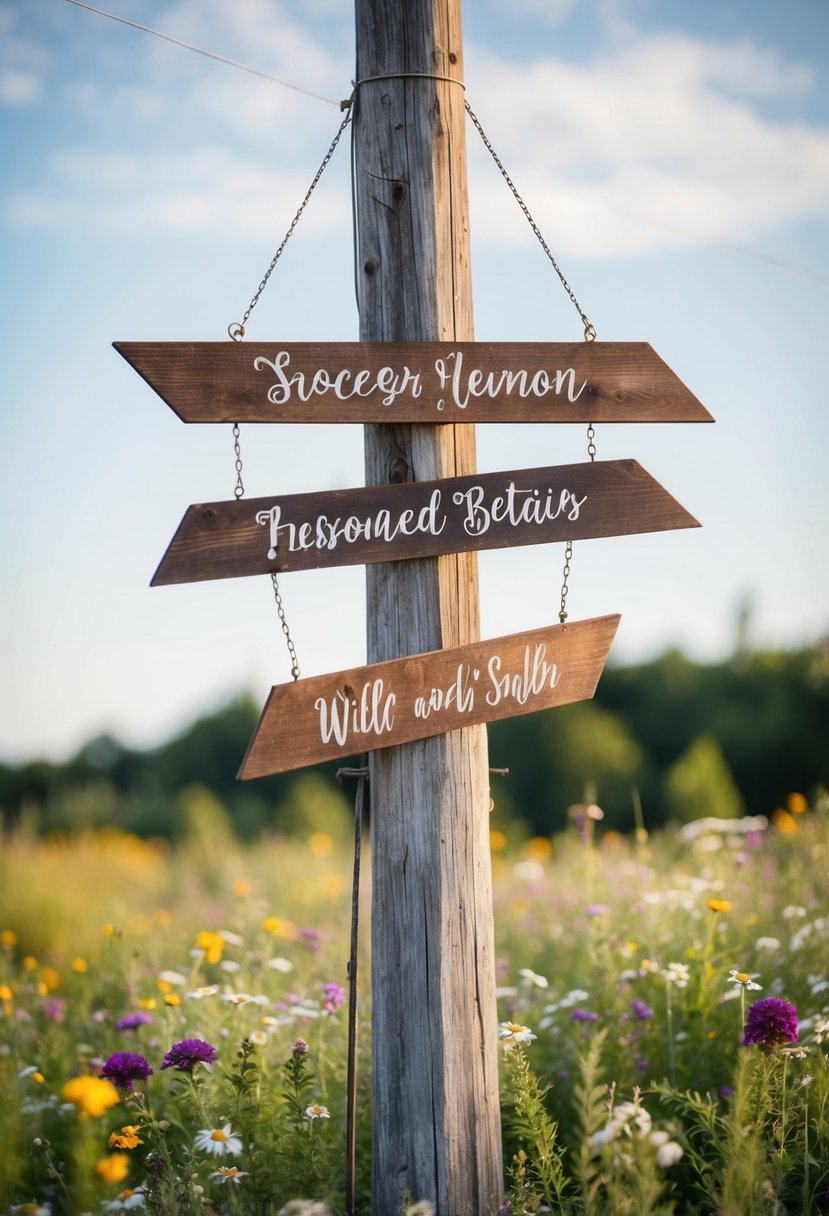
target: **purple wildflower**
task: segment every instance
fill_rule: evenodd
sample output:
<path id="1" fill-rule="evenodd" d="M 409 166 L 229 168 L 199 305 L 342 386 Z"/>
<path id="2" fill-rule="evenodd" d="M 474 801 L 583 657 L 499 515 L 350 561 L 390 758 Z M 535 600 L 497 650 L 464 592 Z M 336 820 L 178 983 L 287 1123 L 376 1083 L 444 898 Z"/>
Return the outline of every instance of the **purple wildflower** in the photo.
<path id="1" fill-rule="evenodd" d="M 756 1001 L 750 1008 L 748 1012 L 743 1041 L 744 1045 L 778 1046 L 785 1042 L 795 1042 L 798 1038 L 798 1020 L 796 1007 L 788 1001 L 771 997 Z"/>
<path id="2" fill-rule="evenodd" d="M 41 1006 L 44 1017 L 56 1023 L 60 1023 L 64 1021 L 66 1016 L 66 1002 L 60 998 L 51 998 L 44 1001 Z"/>
<path id="3" fill-rule="evenodd" d="M 649 1020 L 653 1015 L 653 1009 L 648 1006 L 645 1002 L 639 999 L 634 999 L 631 1004 L 631 1008 L 635 1017 L 640 1020 Z"/>
<path id="4" fill-rule="evenodd" d="M 294 1042 L 292 1050 L 294 1055 L 301 1056 L 308 1055 L 309 1051 L 308 1043 L 303 1038 L 297 1038 Z"/>
<path id="5" fill-rule="evenodd" d="M 153 1074 L 153 1070 L 146 1058 L 142 1054 L 130 1052 L 118 1052 L 108 1058 L 101 1070 L 101 1076 L 109 1080 L 120 1090 L 126 1092 L 131 1092 L 134 1088 L 133 1084 L 136 1080 L 143 1081 Z"/>
<path id="6" fill-rule="evenodd" d="M 118 1020 L 115 1024 L 115 1028 L 121 1030 L 137 1030 L 140 1026 L 152 1023 L 153 1019 L 149 1013 L 143 1011 L 139 1011 L 125 1016 Z"/>
<path id="7" fill-rule="evenodd" d="M 217 1061 L 217 1052 L 215 1047 L 201 1039 L 186 1039 L 172 1045 L 165 1055 L 161 1068 L 164 1070 L 170 1068 L 187 1072 L 191 1071 L 200 1064 L 211 1064 Z"/>
<path id="8" fill-rule="evenodd" d="M 570 1020 L 584 1022 L 597 1022 L 599 1016 L 596 1012 L 581 1008 L 574 1008 L 570 1015 Z"/>
<path id="9" fill-rule="evenodd" d="M 345 999 L 346 993 L 345 989 L 336 983 L 327 983 L 324 988 L 325 999 L 324 1000 L 324 1006 L 325 1012 L 332 1014 L 342 1005 Z"/>

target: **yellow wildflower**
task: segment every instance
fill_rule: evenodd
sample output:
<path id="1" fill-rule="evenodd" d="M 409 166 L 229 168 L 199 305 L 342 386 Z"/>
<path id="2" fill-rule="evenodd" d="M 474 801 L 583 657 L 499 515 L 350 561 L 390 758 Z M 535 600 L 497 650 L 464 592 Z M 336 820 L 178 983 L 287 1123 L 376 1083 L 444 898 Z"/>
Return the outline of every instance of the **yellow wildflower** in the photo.
<path id="1" fill-rule="evenodd" d="M 537 836 L 532 838 L 527 842 L 526 851 L 528 858 L 540 862 L 548 860 L 553 856 L 553 846 L 551 840 L 546 837 Z"/>
<path id="2" fill-rule="evenodd" d="M 788 811 L 794 814 L 804 814 L 808 809 L 808 802 L 806 798 L 802 793 L 793 792 L 788 795 L 787 802 L 787 807 Z"/>
<path id="3" fill-rule="evenodd" d="M 72 961 L 71 966 L 73 971 L 78 974 L 83 974 L 87 972 L 88 968 L 88 963 L 83 957 L 75 957 Z"/>
<path id="4" fill-rule="evenodd" d="M 169 992 L 164 997 L 164 1005 L 170 1007 L 178 1007 L 181 1003 L 181 998 L 177 993 Z"/>
<path id="5" fill-rule="evenodd" d="M 0 936 L 0 943 L 5 948 L 11 950 L 17 943 L 17 936 L 11 929 L 5 929 Z"/>
<path id="6" fill-rule="evenodd" d="M 42 968 L 40 972 L 40 981 L 46 986 L 48 990 L 53 990 L 60 986 L 60 975 L 54 968 L 46 966 Z"/>
<path id="7" fill-rule="evenodd" d="M 197 946 L 205 952 L 206 961 L 211 964 L 215 964 L 220 962 L 224 949 L 224 940 L 220 934 L 214 931 L 203 930 L 198 933 L 195 940 Z"/>
<path id="8" fill-rule="evenodd" d="M 329 856 L 333 850 L 334 844 L 333 839 L 329 833 L 322 831 L 316 831 L 311 834 L 308 841 L 309 848 L 315 856 Z"/>
<path id="9" fill-rule="evenodd" d="M 780 808 L 775 810 L 772 817 L 774 825 L 781 834 L 785 837 L 791 837 L 797 833 L 798 828 L 797 823 L 793 816 L 786 810 Z"/>
<path id="10" fill-rule="evenodd" d="M 142 1129 L 137 1125 L 128 1125 L 121 1128 L 120 1132 L 113 1132 L 110 1136 L 108 1143 L 108 1148 L 125 1149 L 133 1149 L 145 1142 L 138 1136 L 138 1132 Z"/>
<path id="11" fill-rule="evenodd" d="M 490 840 L 490 847 L 492 852 L 499 852 L 504 850 L 507 843 L 507 839 L 504 833 L 497 829 L 491 829 L 489 834 Z"/>
<path id="12" fill-rule="evenodd" d="M 106 923 L 101 926 L 100 931 L 101 935 L 105 937 L 114 937 L 119 935 L 119 931 L 113 923 Z"/>
<path id="13" fill-rule="evenodd" d="M 102 1180 L 108 1183 L 120 1183 L 127 1177 L 129 1170 L 129 1159 L 126 1153 L 118 1152 L 98 1161 L 95 1167 L 95 1174 Z"/>
<path id="14" fill-rule="evenodd" d="M 142 1009 L 149 1011 L 154 1010 L 156 1007 L 157 1001 L 153 998 L 139 998 L 137 1001 L 137 1005 Z"/>
<path id="15" fill-rule="evenodd" d="M 22 966 L 24 970 L 30 972 L 36 970 L 38 966 L 37 960 L 34 956 L 28 955 L 22 959 Z"/>
<path id="16" fill-rule="evenodd" d="M 11 988 L 6 984 L 0 984 L 0 1001 L 7 1002 L 11 1002 L 13 999 L 13 994 Z"/>
<path id="17" fill-rule="evenodd" d="M 118 1092 L 113 1084 L 104 1078 L 83 1075 L 72 1079 L 64 1085 L 60 1095 L 63 1101 L 74 1104 L 80 1113 L 96 1118 L 103 1116 L 109 1109 L 120 1101 Z"/>
<path id="18" fill-rule="evenodd" d="M 238 898 L 243 898 L 249 895 L 251 891 L 251 884 L 250 880 L 243 878 L 235 880 L 232 886 L 232 893 Z"/>
<path id="19" fill-rule="evenodd" d="M 726 913 L 732 910 L 732 903 L 728 900 L 712 898 L 708 900 L 708 906 L 711 911 L 715 913 Z"/>

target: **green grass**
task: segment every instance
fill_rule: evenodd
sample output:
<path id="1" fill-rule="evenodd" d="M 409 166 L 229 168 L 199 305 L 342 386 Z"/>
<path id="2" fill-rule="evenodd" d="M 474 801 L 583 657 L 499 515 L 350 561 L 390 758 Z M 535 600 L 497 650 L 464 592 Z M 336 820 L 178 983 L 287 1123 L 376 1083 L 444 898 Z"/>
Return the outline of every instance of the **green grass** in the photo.
<path id="1" fill-rule="evenodd" d="M 0 1209 L 75 1215 L 107 1211 L 275 1213 L 299 1197 L 344 1211 L 345 983 L 350 903 L 350 860 L 326 833 L 241 847 L 231 835 L 202 835 L 174 848 L 111 829 L 74 838 L 8 837 L 0 860 Z M 505 1187 L 513 1212 L 722 1214 L 818 1213 L 829 1201 L 829 1080 L 822 1040 L 829 1035 L 829 916 L 826 881 L 829 810 L 794 799 L 770 826 L 743 821 L 623 839 L 577 811 L 567 834 L 510 845 L 495 833 L 493 860 L 500 1019 L 527 1026 L 535 1038 L 516 1044 L 503 1040 Z M 74 1078 L 97 1078 L 106 1059 L 121 1051 L 143 1055 L 154 1073 L 144 1081 L 96 1112 L 87 1081 L 69 1102 L 65 1086 Z M 793 1003 L 800 1019 L 799 1041 L 743 1047 L 743 1022 L 754 1001 L 773 997 Z M 369 993 L 360 993 L 362 1063 L 359 1094 L 358 1183 L 364 1212 L 370 1186 Z M 217 1063 L 188 1072 L 160 1066 L 171 1043 L 198 1038 L 216 1047 Z M 117 1025 L 129 1015 L 142 1015 L 134 1030 Z"/>

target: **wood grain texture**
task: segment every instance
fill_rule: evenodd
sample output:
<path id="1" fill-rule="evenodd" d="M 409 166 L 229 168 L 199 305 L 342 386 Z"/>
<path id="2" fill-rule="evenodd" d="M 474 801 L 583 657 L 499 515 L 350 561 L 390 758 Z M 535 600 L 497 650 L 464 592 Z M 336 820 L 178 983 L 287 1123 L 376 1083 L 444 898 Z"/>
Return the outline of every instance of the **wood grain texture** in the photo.
<path id="1" fill-rule="evenodd" d="M 433 1201 L 438 1216 L 478 1216 L 498 1208 L 503 1186 L 501 1152 L 492 896 L 488 831 L 488 758 L 485 726 L 476 726 L 370 753 L 373 875 L 372 932 L 372 1213 L 398 1212 L 404 1193 Z M 464 76 L 459 0 L 356 0 L 357 80 L 361 80 L 353 122 L 360 338 L 368 342 L 451 342 L 473 340 L 463 89 L 452 82 L 404 77 L 404 73 Z M 471 553 L 367 567 L 368 658 L 371 663 L 473 642 L 479 638 L 477 560 Z M 473 474 L 477 466 L 473 426 L 369 425 L 365 428 L 366 484 L 397 484 Z"/>
<path id="2" fill-rule="evenodd" d="M 188 509 L 153 578 L 153 586 L 344 565 L 361 564 L 589 538 L 627 535 L 700 526 L 697 522 L 637 461 L 619 460 L 485 474 L 434 481 L 193 505 Z"/>
<path id="3" fill-rule="evenodd" d="M 469 423 L 712 422 L 710 413 L 647 342 L 511 343 L 447 342 L 286 343 L 210 342 L 115 342 L 115 348 L 185 422 L 350 423 Z M 366 277 L 369 296 L 383 283 L 391 252 L 379 247 L 365 262 L 374 268 Z M 374 182 L 389 207 L 400 210 L 395 191 L 409 197 L 402 182 Z M 395 329 L 385 309 L 382 331 Z"/>
<path id="4" fill-rule="evenodd" d="M 618 626 L 618 614 L 532 631 L 273 686 L 239 773 L 242 780 L 271 775 L 458 730 L 462 728 L 588 699 L 593 695 Z"/>

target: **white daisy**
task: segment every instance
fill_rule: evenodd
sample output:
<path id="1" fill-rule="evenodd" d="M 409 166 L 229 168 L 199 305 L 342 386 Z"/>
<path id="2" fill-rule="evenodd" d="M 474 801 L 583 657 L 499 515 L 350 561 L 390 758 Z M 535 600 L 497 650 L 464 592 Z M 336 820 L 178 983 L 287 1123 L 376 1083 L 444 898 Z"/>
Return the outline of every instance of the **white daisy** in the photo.
<path id="1" fill-rule="evenodd" d="M 223 1127 L 214 1129 L 201 1129 L 194 1138 L 195 1147 L 217 1156 L 229 1155 L 234 1156 L 241 1154 L 242 1150 L 242 1139 L 237 1135 L 233 1134 L 230 1123 L 226 1123 Z"/>
<path id="2" fill-rule="evenodd" d="M 529 1027 L 509 1021 L 500 1024 L 499 1029 L 499 1038 L 507 1044 L 528 1043 L 536 1039 L 537 1036 L 531 1031 Z"/>
<path id="3" fill-rule="evenodd" d="M 247 1171 L 241 1171 L 236 1167 L 220 1167 L 209 1175 L 210 1179 L 214 1180 L 222 1184 L 234 1183 L 238 1185 L 243 1177 L 248 1177 Z"/>
<path id="4" fill-rule="evenodd" d="M 732 968 L 729 973 L 727 982 L 735 984 L 749 990 L 762 990 L 762 986 L 753 981 L 759 976 L 759 973 L 745 973 Z"/>

